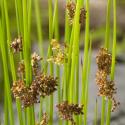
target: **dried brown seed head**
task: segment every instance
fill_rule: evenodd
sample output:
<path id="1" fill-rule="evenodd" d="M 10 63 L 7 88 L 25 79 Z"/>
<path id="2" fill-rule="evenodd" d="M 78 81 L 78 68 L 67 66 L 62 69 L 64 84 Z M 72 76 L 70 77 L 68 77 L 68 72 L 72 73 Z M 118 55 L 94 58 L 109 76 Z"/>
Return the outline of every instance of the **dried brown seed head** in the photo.
<path id="1" fill-rule="evenodd" d="M 69 1 L 71 2 L 68 2 L 66 6 L 69 19 L 71 26 L 73 23 L 73 22 L 75 14 L 76 9 L 76 5 L 73 1 Z M 80 14 L 79 23 L 83 25 L 85 21 L 86 17 L 86 10 L 83 8 L 80 9 Z"/>
<path id="2" fill-rule="evenodd" d="M 34 75 L 36 75 L 38 73 L 38 69 L 39 65 L 38 66 L 39 61 L 43 60 L 42 59 L 35 51 L 32 55 L 31 59 L 31 63 L 33 70 Z"/>
<path id="3" fill-rule="evenodd" d="M 11 89 L 15 98 L 18 98 L 23 97 L 24 93 L 28 92 L 27 91 L 27 89 L 23 80 L 17 80 L 19 81 L 14 81 L 13 85 Z"/>
<path id="4" fill-rule="evenodd" d="M 13 40 L 10 46 L 13 50 L 15 54 L 16 53 L 22 51 L 22 37 L 18 37 L 20 38 L 15 38 L 14 42 Z"/>
<path id="5" fill-rule="evenodd" d="M 59 113 L 59 117 L 64 120 L 68 120 L 72 122 L 73 125 L 75 124 L 75 122 L 73 118 L 73 115 L 78 115 L 83 114 L 83 105 L 73 104 L 69 104 L 67 103 L 69 102 L 65 101 L 55 106 L 58 108 Z"/>
<path id="6" fill-rule="evenodd" d="M 70 24 L 73 24 L 73 20 L 75 15 L 76 5 L 74 2 L 71 1 L 67 3 L 66 7 L 69 18 Z"/>
<path id="7" fill-rule="evenodd" d="M 82 26 L 85 22 L 86 16 L 86 10 L 83 8 L 81 8 L 80 11 L 80 18 L 79 22 Z"/>
<path id="8" fill-rule="evenodd" d="M 110 75 L 111 64 L 112 62 L 112 58 L 111 54 L 109 54 L 107 49 L 103 48 L 102 47 L 99 51 L 99 53 L 96 58 L 97 66 L 98 64 L 98 70 L 96 74 L 96 81 L 98 88 L 98 94 L 99 96 L 103 96 L 109 99 L 111 99 L 112 103 L 112 110 L 113 112 L 120 103 L 115 100 L 114 96 L 117 92 L 117 87 L 116 89 L 115 85 L 114 81 L 113 81 L 109 79 L 108 78 L 109 74 Z"/>
<path id="9" fill-rule="evenodd" d="M 109 54 L 107 49 L 103 48 L 102 47 L 99 51 L 99 52 L 96 58 L 96 62 L 99 70 L 104 70 L 108 75 L 110 72 L 111 68 L 112 58 L 111 54 Z"/>
<path id="10" fill-rule="evenodd" d="M 57 78 L 53 78 L 55 77 L 49 75 L 49 76 L 46 75 L 42 73 L 39 73 L 35 78 L 32 83 L 31 88 L 33 90 L 37 90 L 37 93 L 39 93 L 39 95 L 43 97 L 51 95 L 53 92 L 57 90 Z"/>
<path id="11" fill-rule="evenodd" d="M 37 96 L 36 92 L 30 89 L 29 87 L 25 86 L 25 83 L 21 80 L 17 80 L 19 81 L 15 81 L 13 86 L 11 90 L 12 90 L 13 93 L 15 98 L 19 98 L 21 101 L 23 109 L 24 108 L 28 107 L 29 106 L 33 105 L 33 104 L 38 102 Z"/>

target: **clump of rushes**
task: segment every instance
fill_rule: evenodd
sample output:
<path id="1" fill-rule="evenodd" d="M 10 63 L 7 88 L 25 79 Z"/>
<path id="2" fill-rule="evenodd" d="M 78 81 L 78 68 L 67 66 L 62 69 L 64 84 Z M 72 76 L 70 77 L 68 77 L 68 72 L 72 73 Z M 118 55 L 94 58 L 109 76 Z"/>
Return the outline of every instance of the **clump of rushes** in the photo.
<path id="1" fill-rule="evenodd" d="M 68 56 L 67 52 L 68 54 L 68 46 L 65 44 L 62 45 L 58 43 L 60 42 L 56 41 L 58 40 L 52 39 L 51 43 L 52 49 L 53 54 L 52 55 L 49 59 L 47 59 L 48 62 L 52 62 L 58 65 L 61 65 L 65 63 L 66 61 L 67 63 Z"/>
<path id="2" fill-rule="evenodd" d="M 110 75 L 111 69 L 112 58 L 111 54 L 109 54 L 107 49 L 103 48 L 102 47 L 99 51 L 98 56 L 97 54 L 96 60 L 98 68 L 98 70 L 96 74 L 96 82 L 98 86 L 99 93 L 98 94 L 99 96 L 103 96 L 107 98 L 107 99 L 111 99 L 112 101 L 112 111 L 114 111 L 120 103 L 116 101 L 116 98 L 115 100 L 114 96 L 117 92 L 117 88 L 115 86 L 115 82 L 109 79 L 108 76 Z"/>
<path id="3" fill-rule="evenodd" d="M 71 1 L 67 3 L 66 7 L 69 19 L 70 23 L 71 26 L 73 23 L 74 18 L 76 9 L 76 4 L 72 1 Z M 80 15 L 79 22 L 80 24 L 84 24 L 86 16 L 86 10 L 83 8 L 81 8 L 80 11 Z"/>
<path id="4" fill-rule="evenodd" d="M 19 38 L 16 38 L 12 41 L 10 46 L 13 50 L 14 53 L 21 52 L 23 48 L 22 47 L 22 37 L 17 37 Z"/>
<path id="5" fill-rule="evenodd" d="M 33 71 L 33 73 L 35 76 L 38 72 L 38 66 L 39 68 L 38 62 L 42 60 L 42 56 L 41 58 L 35 51 L 32 55 L 31 59 L 31 63 Z"/>
<path id="6" fill-rule="evenodd" d="M 55 106 L 57 107 L 59 112 L 59 116 L 61 119 L 71 121 L 72 125 L 75 125 L 76 123 L 73 118 L 73 115 L 83 115 L 83 105 L 75 104 L 68 104 L 68 101 L 65 101 Z"/>

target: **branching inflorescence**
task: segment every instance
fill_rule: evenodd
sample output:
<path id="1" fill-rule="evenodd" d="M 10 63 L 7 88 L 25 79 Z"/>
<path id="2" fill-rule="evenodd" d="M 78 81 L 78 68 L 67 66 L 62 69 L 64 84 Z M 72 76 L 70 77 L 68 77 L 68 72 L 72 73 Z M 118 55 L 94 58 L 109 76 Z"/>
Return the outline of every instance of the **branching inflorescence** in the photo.
<path id="1" fill-rule="evenodd" d="M 71 26 L 73 23 L 74 18 L 75 14 L 76 8 L 76 3 L 75 3 L 72 1 L 71 1 L 67 3 L 66 7 L 69 19 Z M 79 22 L 82 26 L 84 24 L 86 16 L 86 10 L 83 8 L 81 8 L 80 11 L 80 17 Z"/>
<path id="2" fill-rule="evenodd" d="M 68 104 L 68 101 L 65 101 L 57 105 L 57 107 L 59 112 L 59 116 L 61 119 L 71 121 L 72 125 L 75 125 L 76 124 L 73 118 L 73 115 L 82 115 L 83 113 L 83 105 L 73 104 Z"/>
<path id="3" fill-rule="evenodd" d="M 58 40 L 52 39 L 51 43 L 53 54 L 49 59 L 47 59 L 48 62 L 52 62 L 58 65 L 61 65 L 65 63 L 66 61 L 67 63 L 68 56 L 67 52 L 68 54 L 68 46 L 66 44 L 62 45 L 58 43 L 60 42 L 56 41 Z"/>
<path id="4" fill-rule="evenodd" d="M 23 47 L 22 49 L 22 37 L 17 37 L 19 38 L 15 38 L 14 41 L 12 41 L 11 45 L 10 45 L 13 50 L 14 54 L 15 53 L 22 51 Z"/>
<path id="5" fill-rule="evenodd" d="M 19 98 L 20 99 L 22 103 L 22 107 L 27 107 L 39 102 L 39 97 L 43 97 L 48 96 L 52 94 L 53 94 L 53 92 L 57 90 L 57 84 L 58 78 L 56 77 L 55 79 L 53 76 L 47 75 L 43 73 L 42 73 L 38 70 L 39 66 L 39 61 L 43 60 L 42 59 L 38 54 L 34 52 L 31 57 L 31 64 L 33 71 L 34 78 L 30 86 L 26 86 L 25 82 L 24 82 L 23 78 L 25 71 L 25 65 L 23 59 L 20 63 L 19 61 L 18 69 L 17 70 L 19 75 L 20 80 L 16 81 L 13 82 L 13 86 L 11 90 L 12 90 L 13 93 L 15 98 Z M 19 48 L 18 49 L 13 48 L 14 50 L 14 52 L 18 52 Z"/>
<path id="6" fill-rule="evenodd" d="M 98 67 L 98 70 L 96 74 L 96 82 L 98 86 L 98 92 L 99 90 L 98 94 L 99 96 L 103 96 L 107 98 L 112 100 L 112 105 L 113 103 L 112 110 L 113 112 L 119 104 L 114 97 L 114 96 L 117 92 L 117 88 L 115 86 L 115 82 L 111 80 L 110 79 L 109 77 L 111 70 L 112 57 L 111 54 L 109 54 L 107 49 L 103 48 L 102 47 L 99 51 L 99 52 L 96 58 L 96 62 Z"/>

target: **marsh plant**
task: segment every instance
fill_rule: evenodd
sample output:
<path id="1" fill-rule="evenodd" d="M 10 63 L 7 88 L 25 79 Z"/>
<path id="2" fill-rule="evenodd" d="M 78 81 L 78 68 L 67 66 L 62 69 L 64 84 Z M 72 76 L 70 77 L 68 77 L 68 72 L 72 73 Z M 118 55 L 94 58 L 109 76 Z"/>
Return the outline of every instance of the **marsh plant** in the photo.
<path id="1" fill-rule="evenodd" d="M 65 0 L 65 35 L 60 37 L 59 22 L 59 13 L 58 8 L 59 0 L 48 0 L 48 17 L 49 27 L 48 42 L 49 40 L 48 50 L 44 50 L 43 46 L 44 42 L 43 37 L 44 28 L 42 28 L 42 22 L 45 18 L 41 18 L 42 10 L 40 7 L 40 0 L 13 0 L 15 4 L 15 17 L 17 23 L 16 28 L 16 38 L 13 38 L 10 26 L 10 18 L 8 8 L 9 0 L 0 0 L 0 48 L 2 57 L 3 67 L 4 81 L 4 116 L 0 118 L 4 122 L 3 125 L 13 125 L 18 123 L 14 120 L 16 116 L 14 112 L 13 105 L 16 101 L 16 106 L 19 125 L 54 125 L 54 113 L 57 112 L 58 116 L 58 125 L 88 125 L 88 106 L 89 92 L 89 79 L 91 67 L 92 41 L 92 33 L 90 30 L 90 1 L 76 0 Z M 120 104 L 115 97 L 117 91 L 114 79 L 115 69 L 116 41 L 116 0 L 107 0 L 107 6 L 106 29 L 104 46 L 100 47 L 98 54 L 95 59 L 98 67 L 97 72 L 95 75 L 96 82 L 95 86 L 99 89 L 97 94 L 102 98 L 101 122 L 100 125 L 110 125 L 111 112 L 116 110 L 119 104 Z M 37 40 L 39 51 L 32 51 L 32 43 L 31 34 L 32 20 L 34 19 L 37 31 Z M 111 3 L 113 3 L 113 42 L 112 50 L 109 48 L 110 40 L 110 20 Z M 95 97 L 96 106 L 94 120 L 94 125 L 98 124 L 97 118 L 98 112 L 98 107 L 97 100 Z M 84 45 L 83 60 L 81 58 L 79 46 L 80 42 L 81 38 Z M 39 106 L 39 112 L 35 113 L 36 105 L 37 103 Z M 32 19 L 33 7 L 35 15 Z M 80 31 L 85 29 L 85 34 Z M 55 94 L 56 96 L 57 103 L 55 104 Z M 79 63 L 80 58 L 81 60 L 81 66 Z M 79 90 L 80 85 L 83 89 Z M 95 105 L 94 101 L 92 105 Z M 65 39 L 61 40 L 62 37 Z"/>

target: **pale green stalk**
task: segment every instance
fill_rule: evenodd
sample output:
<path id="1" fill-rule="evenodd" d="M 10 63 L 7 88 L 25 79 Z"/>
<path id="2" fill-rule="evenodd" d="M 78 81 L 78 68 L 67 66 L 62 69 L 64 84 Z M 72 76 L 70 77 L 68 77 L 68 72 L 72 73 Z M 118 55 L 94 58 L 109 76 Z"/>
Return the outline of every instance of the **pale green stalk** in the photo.
<path id="1" fill-rule="evenodd" d="M 3 63 L 4 77 L 4 81 L 5 87 L 6 91 L 5 89 L 6 95 L 5 95 L 7 98 L 7 100 L 5 100 L 5 103 L 9 103 L 6 105 L 8 105 L 9 113 L 10 125 L 14 125 L 14 117 L 12 103 L 11 92 L 10 87 L 9 72 L 8 72 L 7 55 L 6 57 L 7 53 L 5 49 L 6 48 L 5 45 L 6 45 L 4 41 L 3 34 L 3 32 L 1 20 L 0 21 L 0 33 L 1 35 L 0 40 L 0 44 L 2 56 Z M 9 123 L 5 121 L 4 123 L 6 124 Z M 8 117 L 6 115 L 5 113 L 5 117 Z M 7 118 L 3 119 L 6 120 L 7 120 Z M 5 107 L 6 109 L 7 109 L 7 107 Z M 4 110 L 6 111 L 8 110 L 6 110 Z"/>
<path id="2" fill-rule="evenodd" d="M 105 48 L 109 49 L 107 48 L 109 48 L 110 38 L 110 23 L 111 9 L 111 0 L 108 0 L 107 6 L 107 10 L 106 23 L 106 27 L 105 40 Z M 105 114 L 106 102 L 105 97 L 102 97 L 102 107 L 101 111 L 102 109 L 101 114 L 101 125 L 104 125 L 105 121 Z"/>
<path id="3" fill-rule="evenodd" d="M 43 39 L 42 26 L 42 20 L 40 14 L 41 16 L 40 12 L 41 13 L 40 11 L 39 0 L 34 0 L 35 11 L 36 19 L 37 31 L 38 39 L 38 43 L 41 57 L 44 57 L 43 48 Z M 40 101 L 40 106 L 39 117 L 39 121 L 41 121 L 42 111 L 43 100 L 41 96 Z M 41 66 L 44 66 L 43 62 L 42 64 L 41 62 Z"/>
<path id="4" fill-rule="evenodd" d="M 49 14 L 49 39 L 50 43 L 53 37 L 53 31 L 52 26 L 53 28 L 52 23 L 53 25 L 53 20 L 52 15 L 53 17 L 52 10 L 52 0 L 48 0 Z M 49 104 L 50 108 L 50 113 L 49 111 L 50 115 L 50 118 L 49 125 L 52 125 L 53 123 L 53 95 L 51 95 L 50 98 L 50 106 Z M 50 63 L 50 74 L 53 75 L 53 65 L 54 64 Z M 52 55 L 52 50 L 50 46 L 49 49 L 49 56 Z"/>
<path id="5" fill-rule="evenodd" d="M 89 77 L 91 65 L 91 61 L 92 47 L 91 49 L 92 44 L 92 40 L 91 38 L 90 43 L 89 50 L 87 62 L 88 63 L 87 66 L 87 77 L 86 82 L 85 95 L 85 99 L 84 112 L 84 124 L 87 124 L 87 120 L 88 108 L 88 100 L 89 94 L 88 96 L 89 92 L 88 94 L 89 84 Z"/>
<path id="6" fill-rule="evenodd" d="M 76 59 L 79 59 L 77 58 L 79 54 L 78 51 L 79 53 L 79 38 L 80 28 L 79 19 L 80 11 L 81 3 L 79 0 L 76 6 L 76 10 L 74 20 L 74 25 L 73 23 L 74 27 L 74 30 L 73 43 L 72 59 L 71 70 L 70 85 L 70 88 L 69 93 L 70 91 L 69 100 L 71 104 L 73 101 L 73 94 L 74 96 L 73 91 L 74 81 L 75 69 Z"/>
<path id="7" fill-rule="evenodd" d="M 20 11 L 20 7 L 21 5 L 19 4 L 22 4 L 20 0 L 16 1 L 18 0 L 15 0 L 15 4 L 16 14 L 17 23 L 18 35 L 19 37 L 22 33 L 22 31 L 20 30 L 22 30 L 21 26 L 23 26 L 23 24 L 20 20 L 20 16 L 23 16 L 19 14 L 23 14 L 19 12 L 22 12 Z M 17 113 L 18 111 L 19 121 L 20 125 L 23 125 L 24 124 L 23 119 L 23 115 L 21 109 L 21 104 L 20 99 L 16 99 Z M 22 59 L 22 51 L 20 54 L 20 59 Z"/>
<path id="8" fill-rule="evenodd" d="M 88 57 L 89 43 L 90 37 L 89 39 L 90 35 L 89 37 L 90 32 L 89 27 L 89 0 L 87 0 L 86 3 L 86 12 L 87 10 L 86 14 L 86 18 L 85 33 L 85 41 L 84 46 L 85 44 L 84 53 L 84 59 L 83 64 L 82 79 L 82 104 L 86 105 L 85 104 L 86 100 L 85 99 L 86 92 L 85 91 L 88 85 L 87 83 L 86 85 L 87 75 L 86 71 L 87 71 Z M 84 117 L 84 124 L 86 125 L 87 123 L 87 118 L 85 119 Z M 80 124 L 82 124 L 82 120 L 80 117 Z M 86 110 L 84 107 L 85 112 L 86 113 Z M 87 115 L 85 113 L 85 116 Z"/>
<path id="9" fill-rule="evenodd" d="M 5 96 L 4 101 L 4 125 L 8 125 L 9 123 L 9 117 L 8 119 L 9 116 L 8 109 L 7 96 Z M 0 1 L 0 5 L 1 9 L 0 7 L 1 11 L 1 17 L 3 18 L 0 18 L 1 20 L 2 28 L 4 32 L 5 30 L 5 19 L 4 10 L 3 1 L 2 0 Z M 4 83 L 4 95 L 6 95 L 6 87 Z M 5 38 L 5 34 L 3 31 L 3 34 L 0 35 L 4 38 Z"/>
<path id="10" fill-rule="evenodd" d="M 30 21 L 30 16 L 28 16 L 28 14 L 30 15 L 31 3 L 29 1 L 25 0 L 21 1 L 23 2 L 23 24 L 24 34 L 23 39 L 24 37 L 23 48 L 24 56 L 25 70 L 25 74 L 26 84 L 28 87 L 31 83 L 31 60 L 30 62 L 31 58 L 30 56 L 31 52 L 30 39 L 29 40 L 30 34 L 30 23 L 29 19 Z M 30 125 L 34 124 L 34 122 L 33 124 L 34 120 L 31 107 L 29 107 L 25 110 L 27 110 L 27 124 Z M 30 3 L 28 7 L 27 5 L 27 2 Z"/>
<path id="11" fill-rule="evenodd" d="M 114 14 L 113 21 L 114 21 L 113 26 L 113 42 L 112 55 L 112 59 L 111 74 L 111 80 L 114 80 L 115 70 L 115 66 L 116 52 L 116 37 L 117 31 L 116 33 L 117 30 L 116 26 L 117 24 L 117 20 L 116 22 L 117 18 L 116 14 L 117 16 L 116 11 L 116 0 L 113 0 L 113 16 Z M 109 98 L 108 103 L 108 108 L 106 120 L 106 125 L 110 125 L 111 111 L 112 106 L 112 102 Z"/>

